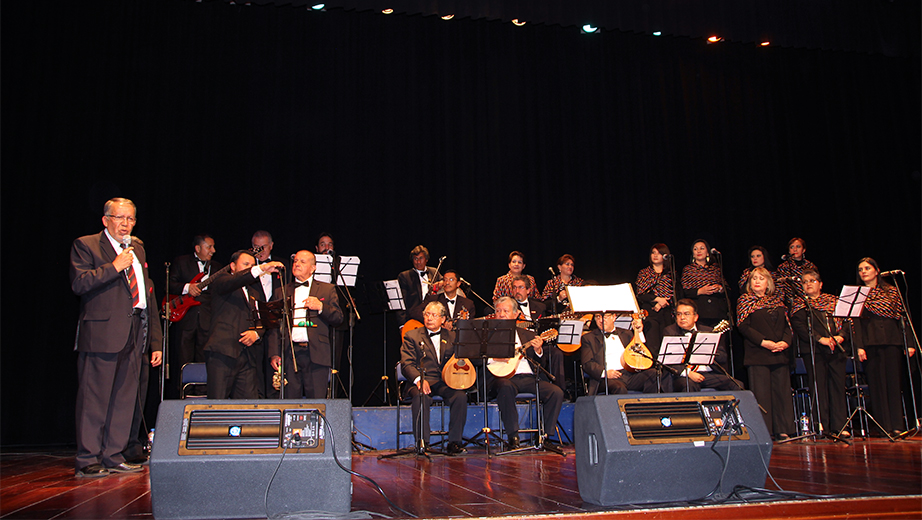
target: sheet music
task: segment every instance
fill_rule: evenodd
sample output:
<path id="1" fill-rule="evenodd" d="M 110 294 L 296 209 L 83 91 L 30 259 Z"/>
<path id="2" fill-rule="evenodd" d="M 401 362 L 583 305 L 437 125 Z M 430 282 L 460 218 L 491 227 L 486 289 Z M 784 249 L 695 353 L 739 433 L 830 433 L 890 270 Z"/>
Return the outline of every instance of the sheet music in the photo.
<path id="1" fill-rule="evenodd" d="M 360 264 L 360 258 L 356 256 L 340 256 L 340 276 L 335 285 L 343 286 L 347 285 L 353 288 L 356 284 L 358 268 Z M 314 274 L 315 279 L 328 283 L 332 283 L 332 265 L 333 259 L 331 255 L 319 254 L 314 256 L 316 257 L 316 270 Z"/>
<path id="2" fill-rule="evenodd" d="M 834 316 L 843 318 L 852 317 L 860 317 L 861 311 L 869 293 L 871 288 L 867 286 L 851 286 L 845 285 L 842 289 L 840 296 L 837 299 Z"/>
<path id="3" fill-rule="evenodd" d="M 561 320 L 559 326 L 557 342 L 558 344 L 569 345 L 575 345 L 580 344 L 583 330 L 583 322 L 578 320 Z"/>
<path id="4" fill-rule="evenodd" d="M 405 304 L 398 280 L 394 279 L 395 280 L 388 280 L 383 282 L 388 300 L 388 310 L 406 310 Z"/>
<path id="5" fill-rule="evenodd" d="M 639 313 L 639 308 L 630 282 L 616 285 L 600 286 L 568 286 L 568 292 L 572 311 L 582 313 L 607 311 L 629 313 Z"/>

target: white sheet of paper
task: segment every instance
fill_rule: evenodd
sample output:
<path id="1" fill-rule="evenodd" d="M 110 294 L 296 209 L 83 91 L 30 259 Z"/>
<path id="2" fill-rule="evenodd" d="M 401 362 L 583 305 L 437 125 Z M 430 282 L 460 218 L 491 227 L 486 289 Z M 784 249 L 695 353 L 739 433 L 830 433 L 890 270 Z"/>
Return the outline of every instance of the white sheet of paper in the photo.
<path id="1" fill-rule="evenodd" d="M 571 310 L 578 313 L 585 313 L 607 311 L 613 312 L 638 313 L 639 309 L 632 287 L 630 283 L 601 286 L 572 286 L 568 288 Z"/>
<path id="2" fill-rule="evenodd" d="M 383 281 L 388 299 L 388 304 L 389 310 L 404 310 L 406 309 L 398 280 L 393 280 Z"/>
<path id="3" fill-rule="evenodd" d="M 849 286 L 847 285 L 842 287 L 835 309 L 834 316 L 839 317 L 859 317 L 865 301 L 870 291 L 870 287 L 866 286 Z"/>
<path id="4" fill-rule="evenodd" d="M 342 286 L 347 285 L 354 288 L 356 282 L 358 269 L 360 262 L 360 258 L 356 256 L 340 256 L 340 276 L 336 284 Z M 328 283 L 332 283 L 332 264 L 333 258 L 329 255 L 316 255 L 316 270 L 314 274 L 315 279 Z"/>
<path id="5" fill-rule="evenodd" d="M 561 320 L 558 333 L 557 343 L 565 345 L 575 345 L 580 344 L 583 330 L 583 322 L 578 320 Z"/>

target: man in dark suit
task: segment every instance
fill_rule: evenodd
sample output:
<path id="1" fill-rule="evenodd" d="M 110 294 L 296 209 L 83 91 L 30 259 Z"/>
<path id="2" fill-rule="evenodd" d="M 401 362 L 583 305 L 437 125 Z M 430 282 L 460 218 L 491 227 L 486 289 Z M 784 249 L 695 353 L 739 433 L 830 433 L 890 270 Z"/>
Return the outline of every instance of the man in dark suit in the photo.
<path id="1" fill-rule="evenodd" d="M 171 341 L 170 345 L 171 375 L 175 384 L 173 389 L 177 397 L 181 384 L 181 368 L 188 362 L 205 362 L 204 346 L 208 338 L 211 316 L 211 295 L 207 287 L 201 288 L 198 283 L 208 281 L 210 276 L 215 275 L 223 266 L 212 259 L 215 251 L 215 241 L 210 235 L 200 234 L 193 237 L 194 253 L 180 256 L 171 263 L 169 288 L 174 306 L 180 302 L 194 301 L 201 304 L 188 307 L 183 318 L 171 326 Z M 196 284 L 191 281 L 200 276 Z M 180 295 L 186 297 L 179 300 Z"/>
<path id="2" fill-rule="evenodd" d="M 503 424 L 507 432 L 507 444 L 510 449 L 519 447 L 518 428 L 518 415 L 515 403 L 515 395 L 521 392 L 535 393 L 537 376 L 539 397 L 543 405 L 543 417 L 546 430 L 550 430 L 556 427 L 563 400 L 563 392 L 560 387 L 548 381 L 546 375 L 541 371 L 536 375 L 527 360 L 522 359 L 518 364 L 513 375 L 509 377 L 496 377 L 488 370 L 486 375 L 490 396 L 495 395 Z M 548 371 L 550 354 L 544 347 L 544 341 L 533 332 L 516 327 L 516 348 L 527 349 L 526 356 Z M 515 299 L 508 297 L 500 297 L 495 305 L 497 319 L 516 319 L 520 313 Z M 491 357 L 487 363 L 488 368 L 496 362 Z"/>
<path id="3" fill-rule="evenodd" d="M 136 207 L 130 199 L 116 198 L 106 202 L 102 221 L 106 229 L 101 233 L 81 237 L 74 241 L 70 257 L 70 277 L 72 290 L 81 300 L 75 349 L 78 353 L 78 388 L 76 402 L 76 438 L 77 442 L 76 473 L 77 477 L 101 477 L 113 472 L 140 472 L 141 466 L 126 463 L 122 451 L 127 447 L 138 392 L 142 355 L 152 347 L 151 366 L 159 366 L 162 360 L 161 343 L 162 333 L 152 283 L 148 275 L 144 245 L 139 239 L 129 236 L 136 222 Z"/>
<path id="4" fill-rule="evenodd" d="M 401 368 L 408 382 L 407 392 L 412 402 L 413 432 L 418 447 L 425 448 L 429 445 L 430 431 L 430 408 L 433 394 L 441 396 L 449 406 L 450 416 L 447 454 L 456 455 L 466 451 L 462 446 L 462 436 L 466 421 L 467 403 L 466 391 L 453 389 L 443 381 L 441 373 L 446 363 L 454 354 L 454 333 L 442 327 L 448 317 L 446 308 L 441 302 L 431 302 L 424 308 L 424 326 L 408 331 L 401 346 Z"/>
<path id="5" fill-rule="evenodd" d="M 626 394 L 629 390 L 642 391 L 646 393 L 657 393 L 657 373 L 652 368 L 635 372 L 627 371 L 622 365 L 622 354 L 633 339 L 633 332 L 629 330 L 619 330 L 615 328 L 615 313 L 605 313 L 604 317 L 600 314 L 596 314 L 595 321 L 597 328 L 582 336 L 580 352 L 583 372 L 590 377 L 589 394 L 594 395 L 600 391 L 599 386 L 607 379 L 609 394 Z M 673 379 L 671 373 L 662 373 L 660 384 L 663 392 L 671 392 Z M 643 322 L 639 319 L 633 319 L 632 328 L 639 331 L 643 331 Z"/>
<path id="6" fill-rule="evenodd" d="M 398 324 L 401 328 L 409 318 L 408 310 L 424 300 L 432 291 L 433 286 L 438 290 L 440 278 L 433 267 L 426 267 L 430 257 L 428 249 L 420 244 L 411 250 L 410 257 L 414 268 L 400 273 L 397 278 L 407 310 L 397 311 Z"/>
<path id="7" fill-rule="evenodd" d="M 712 388 L 718 390 L 732 390 L 743 389 L 742 383 L 728 376 L 723 368 L 728 364 L 727 342 L 726 337 L 722 335 L 718 343 L 714 364 L 701 366 L 689 367 L 676 366 L 681 374 L 675 378 L 674 387 L 675 392 L 696 392 L 704 388 Z M 696 303 L 690 299 L 680 299 L 676 305 L 676 323 L 667 326 L 664 330 L 664 336 L 683 336 L 690 337 L 696 332 L 711 332 L 714 328 L 703 325 L 696 325 L 698 318 Z"/>
<path id="8" fill-rule="evenodd" d="M 473 301 L 463 296 L 459 290 L 460 284 L 460 277 L 454 269 L 449 269 L 444 272 L 444 276 L 441 280 L 443 292 L 435 295 L 430 294 L 419 304 L 410 309 L 410 318 L 423 322 L 423 313 L 428 304 L 434 301 L 442 303 L 448 311 L 447 318 L 444 325 L 448 330 L 452 330 L 453 324 L 452 320 L 460 319 L 462 315 L 466 315 L 466 319 L 474 319 L 476 310 Z"/>
<path id="9" fill-rule="evenodd" d="M 331 377 L 332 355 L 331 330 L 342 322 L 343 316 L 335 286 L 315 279 L 316 259 L 314 253 L 306 250 L 296 252 L 292 265 L 293 283 L 287 285 L 285 293 L 292 302 L 291 342 L 289 344 L 289 330 L 285 323 L 281 328 L 280 341 L 269 341 L 270 364 L 273 370 L 278 370 L 281 363 L 280 349 L 284 348 L 285 360 L 286 398 L 326 398 L 328 383 Z M 282 300 L 282 292 L 280 288 L 275 294 L 274 300 Z"/>
<path id="10" fill-rule="evenodd" d="M 546 306 L 542 301 L 532 297 L 527 297 L 532 288 L 532 282 L 529 277 L 520 274 L 513 277 L 512 286 L 513 297 L 518 305 L 525 319 L 531 321 L 536 321 L 543 316 L 546 310 Z"/>
<path id="11" fill-rule="evenodd" d="M 276 261 L 256 265 L 255 257 L 249 251 L 237 251 L 231 257 L 231 271 L 219 273 L 210 285 L 212 296 L 212 315 L 209 337 L 205 346 L 207 381 L 207 395 L 209 399 L 257 399 L 257 353 L 253 347 L 260 344 L 265 332 L 261 325 L 254 322 L 256 301 L 266 301 L 258 280 L 263 274 L 277 272 L 283 265 Z"/>
<path id="12" fill-rule="evenodd" d="M 255 345 L 254 352 L 257 365 L 257 387 L 260 398 L 277 398 L 279 395 L 278 391 L 273 389 L 271 382 L 272 378 L 271 368 L 268 359 L 268 352 L 265 344 L 260 342 Z M 257 230 L 251 238 L 252 251 L 256 251 L 255 256 L 257 264 L 261 264 L 278 260 L 284 266 L 284 270 L 288 270 L 289 261 L 279 255 L 273 255 L 274 242 L 271 233 L 265 230 Z M 258 278 L 264 295 L 264 301 L 270 301 L 275 293 L 281 286 L 283 282 L 282 275 L 286 273 L 280 271 L 276 274 L 267 273 Z"/>

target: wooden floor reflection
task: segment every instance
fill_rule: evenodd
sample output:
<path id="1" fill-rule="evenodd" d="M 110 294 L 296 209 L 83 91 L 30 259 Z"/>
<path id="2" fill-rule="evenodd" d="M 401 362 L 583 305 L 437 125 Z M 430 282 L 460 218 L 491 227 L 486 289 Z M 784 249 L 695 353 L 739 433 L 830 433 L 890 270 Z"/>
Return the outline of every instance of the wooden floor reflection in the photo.
<path id="1" fill-rule="evenodd" d="M 353 469 L 375 480 L 399 507 L 419 518 L 558 515 L 554 518 L 674 518 L 694 519 L 749 518 L 922 518 L 922 440 L 916 438 L 893 443 L 883 440 L 856 441 L 853 446 L 824 442 L 774 445 L 769 471 L 777 484 L 785 491 L 816 495 L 880 495 L 857 498 L 818 497 L 814 499 L 699 506 L 677 505 L 655 508 L 598 507 L 583 503 L 578 492 L 573 448 L 567 448 L 568 456 L 536 452 L 488 458 L 482 449 L 472 448 L 467 455 L 456 457 L 435 456 L 432 461 L 412 457 L 378 461 L 376 451 L 352 456 Z M 43 451 L 14 452 L 6 449 L 0 460 L 0 518 L 59 519 L 121 519 L 152 518 L 147 470 L 137 474 L 113 476 L 95 480 L 78 479 L 73 476 L 73 452 Z M 395 518 L 408 517 L 394 509 L 364 480 L 353 477 L 352 511 L 366 511 Z M 776 485 L 768 478 L 765 488 L 776 489 Z"/>

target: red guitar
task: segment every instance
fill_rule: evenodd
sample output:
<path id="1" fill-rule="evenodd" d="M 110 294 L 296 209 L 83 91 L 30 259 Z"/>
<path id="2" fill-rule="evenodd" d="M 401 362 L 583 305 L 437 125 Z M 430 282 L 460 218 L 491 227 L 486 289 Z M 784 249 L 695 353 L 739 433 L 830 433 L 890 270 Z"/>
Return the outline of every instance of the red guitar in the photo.
<path id="1" fill-rule="evenodd" d="M 166 309 L 168 303 L 170 308 L 169 319 L 170 322 L 178 322 L 183 318 L 190 308 L 200 305 L 202 303 L 189 294 L 175 296 L 166 295 L 162 302 L 162 308 Z M 205 289 L 216 277 L 218 274 L 229 271 L 231 265 L 229 264 L 203 280 L 204 272 L 198 274 L 188 283 L 193 284 L 201 290 Z M 254 255 L 260 253 L 264 248 L 260 246 L 249 250 Z"/>

